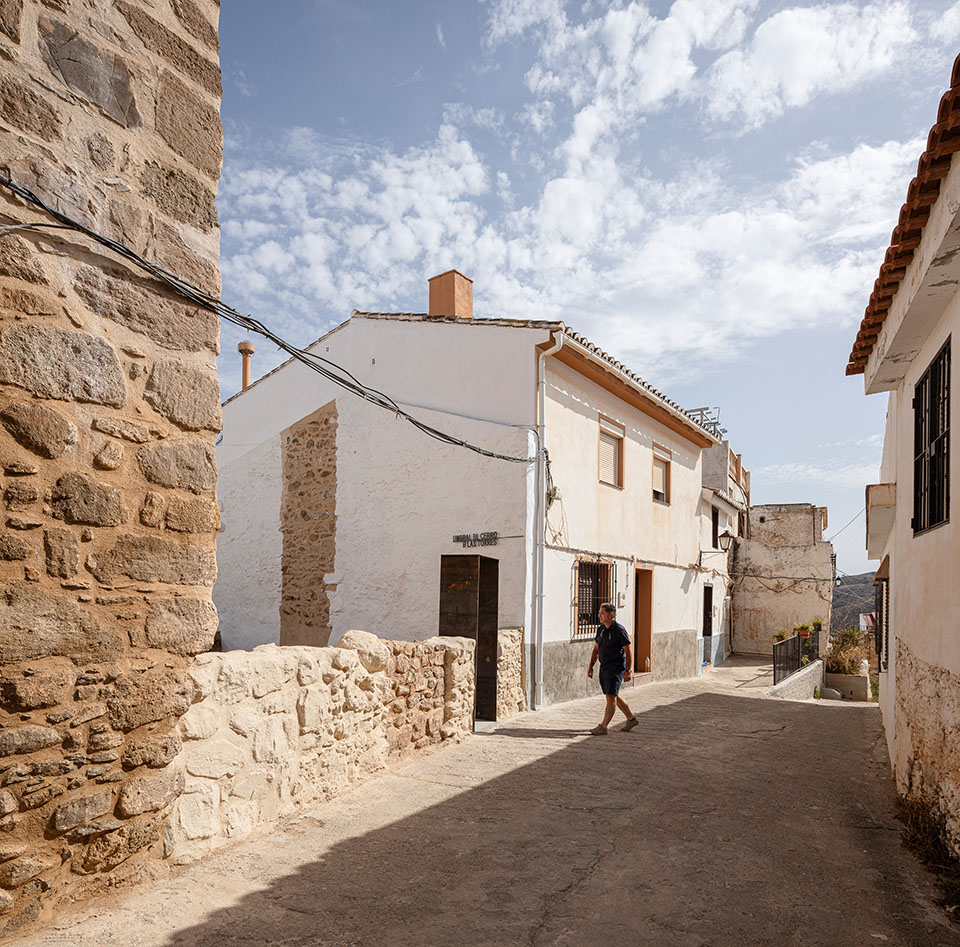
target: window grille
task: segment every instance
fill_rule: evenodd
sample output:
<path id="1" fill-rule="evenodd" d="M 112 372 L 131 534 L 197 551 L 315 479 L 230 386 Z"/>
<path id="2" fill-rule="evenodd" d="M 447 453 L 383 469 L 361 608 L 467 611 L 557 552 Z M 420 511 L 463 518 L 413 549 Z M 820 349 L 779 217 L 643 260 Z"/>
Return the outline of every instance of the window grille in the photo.
<path id="1" fill-rule="evenodd" d="M 876 592 L 876 646 L 878 654 L 879 671 L 886 671 L 888 667 L 889 643 L 889 624 L 890 620 L 889 605 L 889 579 L 882 579 L 877 583 Z"/>
<path id="2" fill-rule="evenodd" d="M 574 638 L 594 638 L 599 622 L 598 614 L 601 603 L 615 603 L 616 587 L 616 564 L 596 559 L 578 559 L 574 565 L 575 602 L 574 607 Z"/>
<path id="3" fill-rule="evenodd" d="M 950 338 L 916 384 L 913 403 L 915 440 L 914 459 L 914 509 L 912 527 L 915 534 L 946 522 L 949 518 L 949 436 Z"/>

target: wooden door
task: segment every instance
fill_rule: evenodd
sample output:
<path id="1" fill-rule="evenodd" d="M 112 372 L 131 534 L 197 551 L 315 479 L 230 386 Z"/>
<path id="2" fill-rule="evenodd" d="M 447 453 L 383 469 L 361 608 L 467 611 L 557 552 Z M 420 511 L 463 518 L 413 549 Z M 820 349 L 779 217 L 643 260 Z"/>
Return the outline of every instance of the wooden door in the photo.
<path id="1" fill-rule="evenodd" d="M 634 673 L 642 673 L 652 670 L 652 662 L 653 572 L 649 569 L 636 569 L 635 575 L 634 658 Z"/>
<path id="2" fill-rule="evenodd" d="M 499 561 L 489 557 L 473 555 L 445 555 L 441 557 L 440 579 L 439 634 L 471 638 L 477 642 L 476 657 L 476 685 L 475 716 L 479 719 L 495 720 L 497 705 L 497 661 L 498 639 Z"/>

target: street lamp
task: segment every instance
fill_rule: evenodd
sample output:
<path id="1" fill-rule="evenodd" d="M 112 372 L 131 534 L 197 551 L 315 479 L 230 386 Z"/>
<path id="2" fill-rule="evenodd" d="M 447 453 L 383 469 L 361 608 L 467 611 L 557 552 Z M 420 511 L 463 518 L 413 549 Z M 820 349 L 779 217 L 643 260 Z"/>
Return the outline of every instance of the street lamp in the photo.
<path id="1" fill-rule="evenodd" d="M 734 537 L 728 530 L 725 530 L 719 535 L 718 539 L 720 548 L 723 552 L 727 552 L 730 549 L 732 541 Z"/>

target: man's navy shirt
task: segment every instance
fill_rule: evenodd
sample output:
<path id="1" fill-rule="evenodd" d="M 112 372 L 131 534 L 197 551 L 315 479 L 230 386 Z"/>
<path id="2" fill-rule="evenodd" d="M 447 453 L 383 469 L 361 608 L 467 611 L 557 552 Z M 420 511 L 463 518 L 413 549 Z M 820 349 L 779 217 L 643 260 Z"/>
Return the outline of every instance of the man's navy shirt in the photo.
<path id="1" fill-rule="evenodd" d="M 626 669 L 626 657 L 623 648 L 631 644 L 631 640 L 624 627 L 615 620 L 608 629 L 601 623 L 598 628 L 596 635 L 596 641 L 599 647 L 599 664 Z"/>

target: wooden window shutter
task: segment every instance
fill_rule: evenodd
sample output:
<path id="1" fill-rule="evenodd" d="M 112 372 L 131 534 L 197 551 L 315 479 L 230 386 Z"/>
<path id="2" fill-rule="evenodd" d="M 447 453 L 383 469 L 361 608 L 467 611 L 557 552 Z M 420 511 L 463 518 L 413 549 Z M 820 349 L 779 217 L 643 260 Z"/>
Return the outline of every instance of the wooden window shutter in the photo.
<path id="1" fill-rule="evenodd" d="M 661 458 L 655 456 L 653 470 L 653 491 L 657 499 L 666 500 L 667 494 L 667 466 L 668 462 Z"/>
<path id="2" fill-rule="evenodd" d="M 606 483 L 619 486 L 619 455 L 621 444 L 621 440 L 601 430 L 599 447 L 600 453 L 600 460 L 599 479 Z"/>

